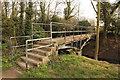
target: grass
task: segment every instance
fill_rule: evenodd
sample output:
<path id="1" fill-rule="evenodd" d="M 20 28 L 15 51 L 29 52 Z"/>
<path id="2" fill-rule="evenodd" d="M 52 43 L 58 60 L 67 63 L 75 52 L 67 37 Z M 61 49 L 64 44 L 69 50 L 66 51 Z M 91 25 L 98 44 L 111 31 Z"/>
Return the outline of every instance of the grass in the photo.
<path id="1" fill-rule="evenodd" d="M 0 62 L 3 64 L 0 64 L 1 67 L 2 65 L 2 71 L 6 70 L 11 69 L 12 66 L 11 55 L 9 48 L 9 45 L 7 44 L 2 44 L 2 52 L 0 54 L 2 54 L 2 59 L 0 59 Z M 13 55 L 14 53 L 13 58 L 13 62 L 14 66 L 16 66 L 15 63 L 15 61 L 19 61 L 20 60 L 20 56 L 24 54 L 23 51 L 24 53 L 24 49 L 23 48 L 15 50 L 13 48 Z"/>
<path id="2" fill-rule="evenodd" d="M 57 57 L 56 57 L 55 61 L 47 65 L 43 64 L 40 68 L 32 69 L 32 70 L 27 72 L 23 72 L 23 74 L 19 77 L 22 78 L 118 78 L 118 66 L 116 65 L 110 64 L 106 62 L 100 61 L 96 61 L 82 56 L 82 57 L 75 55 L 62 55 Z"/>
<path id="3" fill-rule="evenodd" d="M 7 70 L 12 68 L 12 64 L 11 57 L 5 57 L 0 60 L 2 63 L 2 71 Z M 19 61 L 20 59 L 20 55 L 16 56 L 13 56 L 13 62 L 15 65 L 15 61 Z"/>
<path id="4" fill-rule="evenodd" d="M 2 71 L 10 69 L 12 66 L 11 59 L 9 58 L 3 58 L 1 59 L 2 63 Z"/>

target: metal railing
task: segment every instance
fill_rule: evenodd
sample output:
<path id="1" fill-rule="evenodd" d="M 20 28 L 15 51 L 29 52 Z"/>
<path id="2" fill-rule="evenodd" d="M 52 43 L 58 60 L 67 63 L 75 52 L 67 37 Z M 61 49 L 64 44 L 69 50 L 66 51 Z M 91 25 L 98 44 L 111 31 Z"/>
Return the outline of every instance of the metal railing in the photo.
<path id="1" fill-rule="evenodd" d="M 64 34 L 64 38 L 65 42 L 67 37 L 66 38 L 67 34 L 68 33 L 73 33 L 72 37 L 73 35 L 73 40 L 74 42 L 75 34 L 75 33 L 79 33 L 77 34 L 80 35 L 79 37 L 79 41 L 81 36 L 80 33 L 81 34 L 84 32 L 89 32 L 85 30 L 84 31 L 81 29 L 86 28 L 93 28 L 91 27 L 86 27 L 77 25 L 65 24 L 65 23 L 51 22 L 50 24 L 38 23 L 32 23 L 32 38 L 31 40 L 26 40 L 26 70 L 27 72 L 28 58 L 28 53 L 27 55 L 28 51 L 29 51 L 41 48 L 46 47 L 53 45 L 53 40 L 52 42 L 53 34 L 58 34 L 63 33 Z M 45 40 L 46 39 L 50 39 L 51 44 L 49 45 L 44 46 L 40 46 L 35 48 L 28 49 L 28 42 L 32 42 L 32 44 L 34 40 L 35 41 Z M 46 38 L 37 39 L 33 39 L 34 34 L 36 34 L 37 33 L 50 33 L 50 37 Z M 49 30 L 45 31 L 34 31 L 34 26 L 33 25 L 41 25 L 39 26 L 43 25 L 47 25 L 49 28 Z M 58 31 L 54 30 L 55 24 L 63 25 L 64 31 L 63 29 Z M 69 31 L 67 27 L 67 26 L 71 26 L 69 29 Z M 81 43 L 80 44 L 81 46 Z"/>
<path id="2" fill-rule="evenodd" d="M 27 70 L 28 61 L 28 53 L 27 55 L 28 51 L 30 51 L 42 48 L 52 46 L 52 36 L 51 38 L 52 34 L 52 24 L 50 23 L 51 24 L 39 23 L 32 23 L 31 29 L 32 31 L 31 30 L 32 34 L 31 37 L 32 35 L 32 39 L 30 40 L 26 40 L 26 72 L 28 69 Z M 28 42 L 32 42 L 33 43 L 34 41 L 38 41 L 47 40 L 45 39 L 50 39 L 50 44 L 49 45 L 41 46 L 34 48 L 33 47 L 30 49 L 28 49 Z M 50 36 L 45 38 L 35 39 L 34 38 L 35 33 L 36 34 L 40 33 L 38 34 L 43 33 L 50 33 Z M 47 26 L 49 27 L 49 30 L 45 31 L 37 31 L 33 29 L 37 26 L 33 26 L 35 25 L 40 25 L 36 27 L 40 27 Z M 33 45 L 34 44 L 32 44 L 32 45 Z"/>
<path id="3" fill-rule="evenodd" d="M 13 63 L 13 48 L 25 47 L 26 45 L 26 44 L 14 46 L 12 43 L 12 39 L 23 38 L 31 38 L 31 35 L 27 36 L 20 36 L 10 37 L 10 47 L 11 55 L 12 65 Z M 33 44 L 29 44 L 27 45 L 31 45 Z"/>
<path id="4" fill-rule="evenodd" d="M 25 46 L 26 48 L 25 50 L 26 54 L 26 72 L 28 69 L 27 70 L 28 60 L 28 51 L 30 51 L 41 48 L 46 47 L 53 45 L 53 39 L 52 41 L 54 34 L 62 34 L 65 36 L 63 37 L 66 43 L 66 38 L 72 38 L 72 42 L 76 41 L 74 40 L 76 35 L 80 36 L 79 37 L 80 45 L 82 45 L 82 40 L 80 39 L 83 35 L 82 34 L 94 33 L 94 27 L 88 27 L 76 25 L 62 23 L 54 22 L 49 23 L 51 24 L 39 23 L 32 23 L 31 28 L 31 33 L 33 33 L 29 36 L 22 36 L 10 37 L 10 42 L 11 52 L 12 64 L 13 62 L 13 55 L 12 48 L 16 47 L 16 48 Z M 31 37 L 31 39 L 27 40 L 26 39 L 26 44 L 24 45 L 13 46 L 12 43 L 12 39 L 17 38 L 25 38 L 27 37 Z M 46 40 L 46 39 L 50 39 L 50 43 L 49 45 L 41 46 L 34 48 L 33 49 L 33 45 L 35 41 L 39 41 Z M 46 36 L 48 37 L 34 39 L 34 35 L 36 34 L 40 34 L 43 33 L 47 33 L 49 34 L 50 32 L 50 36 Z M 40 30 L 41 31 L 35 31 L 34 28 L 37 27 L 42 27 L 44 31 Z M 30 49 L 28 49 L 28 46 L 31 45 L 32 45 L 32 48 Z M 44 27 L 49 28 L 46 30 L 44 30 Z M 87 30 L 89 29 L 93 30 L 91 32 Z M 31 42 L 33 43 L 29 44 L 27 43 Z M 56 30 L 59 29 L 57 27 L 59 27 L 60 30 Z M 71 36 L 72 37 L 67 37 L 67 36 Z M 73 44 L 70 45 L 73 46 Z M 54 29 L 56 28 L 57 28 L 58 29 Z M 37 28 L 36 30 L 38 30 Z M 38 26 L 35 26 L 36 25 Z"/>
<path id="5" fill-rule="evenodd" d="M 26 40 L 26 73 L 28 69 L 27 67 L 28 63 L 28 51 L 30 51 L 42 48 L 52 46 L 52 44 L 47 45 L 43 46 L 41 46 L 34 48 L 33 47 L 30 49 L 28 49 L 28 42 L 39 41 L 49 39 L 51 39 L 51 37 L 47 38 L 36 39 Z"/>
<path id="6" fill-rule="evenodd" d="M 65 24 L 65 23 L 51 22 L 53 26 L 51 27 L 54 28 L 54 25 L 58 24 L 58 25 L 63 25 L 65 29 L 61 31 L 56 31 L 55 30 L 54 31 L 52 30 L 52 34 L 60 34 L 61 33 L 64 34 L 64 39 L 66 41 L 66 38 L 71 38 L 71 37 L 67 37 L 67 34 L 69 33 L 69 35 L 68 36 L 73 36 L 72 41 L 74 42 L 75 41 L 74 39 L 75 39 L 75 35 L 77 34 L 77 35 L 79 35 L 79 41 L 81 37 L 83 36 L 82 34 L 88 34 L 89 31 L 89 34 L 94 33 L 95 27 L 86 27 L 86 26 L 80 26 L 80 25 Z M 87 30 L 90 29 L 90 31 Z M 73 44 L 70 45 L 73 46 Z M 91 32 L 90 32 L 91 31 Z"/>

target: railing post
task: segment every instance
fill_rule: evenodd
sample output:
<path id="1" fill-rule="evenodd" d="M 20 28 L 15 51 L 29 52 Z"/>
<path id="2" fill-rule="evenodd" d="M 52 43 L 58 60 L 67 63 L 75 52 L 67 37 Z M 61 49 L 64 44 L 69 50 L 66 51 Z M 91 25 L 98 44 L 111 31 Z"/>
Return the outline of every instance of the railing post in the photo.
<path id="1" fill-rule="evenodd" d="M 75 27 L 73 25 L 73 42 L 74 40 L 74 35 Z"/>
<path id="2" fill-rule="evenodd" d="M 78 31 L 80 30 L 79 29 L 77 25 L 76 24 L 76 28 L 77 30 L 75 31 Z M 77 49 L 78 47 L 78 41 L 80 40 L 77 40 L 76 45 Z M 78 34 L 79 36 L 79 32 L 78 32 Z M 76 34 L 77 34 L 77 33 L 76 32 Z"/>
<path id="3" fill-rule="evenodd" d="M 51 45 L 52 43 L 52 21 L 50 24 L 50 28 L 51 36 Z"/>
<path id="4" fill-rule="evenodd" d="M 31 33 L 32 31 L 31 38 L 33 39 L 33 24 L 32 22 L 31 29 Z M 32 49 L 33 47 L 33 41 L 32 42 Z"/>
<path id="5" fill-rule="evenodd" d="M 13 56 L 12 45 L 12 38 L 10 36 L 10 44 L 11 56 L 12 66 L 13 64 Z"/>
<path id="6" fill-rule="evenodd" d="M 70 31 L 71 31 L 71 27 L 67 27 L 69 28 L 68 31 Z M 68 36 L 69 34 L 69 37 L 71 33 L 69 32 Z"/>
<path id="7" fill-rule="evenodd" d="M 66 41 L 66 33 L 65 31 L 64 37 L 65 43 Z M 67 30 L 67 28 L 64 23 L 65 29 L 66 32 Z"/>
<path id="8" fill-rule="evenodd" d="M 73 25 L 73 41 L 72 45 L 74 48 L 74 33 L 75 29 Z"/>
<path id="9" fill-rule="evenodd" d="M 83 25 L 81 28 L 81 36 L 82 34 Z"/>
<path id="10" fill-rule="evenodd" d="M 81 35 L 79 31 L 79 50 L 80 48 L 80 39 Z M 78 25 L 79 29 L 80 32 L 80 25 Z"/>
<path id="11" fill-rule="evenodd" d="M 80 41 L 80 47 L 81 49 L 82 42 L 82 38 Z"/>
<path id="12" fill-rule="evenodd" d="M 28 48 L 27 44 L 28 46 L 28 41 L 26 39 L 26 73 L 28 69 L 28 59 L 27 61 L 28 57 L 27 52 L 27 46 Z"/>

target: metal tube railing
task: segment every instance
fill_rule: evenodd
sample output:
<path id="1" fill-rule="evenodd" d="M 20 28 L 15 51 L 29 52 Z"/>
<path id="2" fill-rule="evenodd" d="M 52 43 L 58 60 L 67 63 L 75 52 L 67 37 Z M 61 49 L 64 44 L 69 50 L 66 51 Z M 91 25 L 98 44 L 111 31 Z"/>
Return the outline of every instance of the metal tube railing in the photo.
<path id="1" fill-rule="evenodd" d="M 39 23 L 32 23 L 33 26 L 33 24 L 42 25 L 49 25 L 51 24 Z"/>
<path id="2" fill-rule="evenodd" d="M 20 46 L 12 46 L 12 48 L 24 47 L 27 45 L 18 45 Z M 28 45 L 32 45 L 32 43 L 28 44 Z"/>
<path id="3" fill-rule="evenodd" d="M 11 57 L 12 65 L 13 63 L 13 48 L 24 47 L 26 45 L 21 45 L 13 46 L 12 43 L 12 39 L 20 38 L 24 38 L 31 37 L 31 35 L 27 35 L 29 36 L 20 36 L 10 37 L 10 45 Z M 31 45 L 30 43 L 29 45 Z"/>
<path id="4" fill-rule="evenodd" d="M 51 46 L 52 44 L 44 46 L 42 46 L 35 48 L 28 49 L 28 42 L 38 41 L 42 40 L 51 39 L 51 37 L 47 38 L 36 39 L 26 40 L 26 73 L 28 70 L 28 51 L 29 51 L 41 48 Z"/>
<path id="5" fill-rule="evenodd" d="M 51 21 L 50 25 L 51 37 L 51 45 L 52 43 L 52 32 L 53 34 L 52 29 L 52 23 Z"/>
<path id="6" fill-rule="evenodd" d="M 67 25 L 71 25 L 73 24 L 68 24 L 56 22 L 52 22 L 54 24 L 58 24 Z"/>
<path id="7" fill-rule="evenodd" d="M 24 38 L 32 36 L 30 35 L 26 36 L 20 36 L 10 37 L 11 39 L 14 38 Z"/>
<path id="8" fill-rule="evenodd" d="M 71 33 L 82 32 L 88 32 L 86 31 L 54 31 L 51 33 Z"/>
<path id="9" fill-rule="evenodd" d="M 27 66 L 28 68 L 28 58 L 27 47 L 28 41 L 26 39 L 26 73 L 28 69 Z"/>
<path id="10" fill-rule="evenodd" d="M 37 33 L 41 33 L 46 32 L 44 33 L 50 32 L 52 31 L 35 31 L 37 32 L 33 32 L 33 34 Z"/>
<path id="11" fill-rule="evenodd" d="M 33 32 L 34 34 L 33 29 L 33 23 L 31 26 L 31 31 L 32 35 L 31 33 L 31 37 L 33 40 Z M 33 41 L 32 43 L 32 48 L 33 46 Z"/>
<path id="12" fill-rule="evenodd" d="M 12 46 L 12 38 L 10 36 L 10 48 L 11 54 L 12 66 L 13 64 L 13 57 Z"/>
<path id="13" fill-rule="evenodd" d="M 76 25 L 62 23 L 56 22 L 50 22 L 50 24 L 38 23 L 32 23 L 31 28 L 31 33 L 33 33 L 29 36 L 22 36 L 10 37 L 10 43 L 11 53 L 13 53 L 12 49 L 14 47 L 19 47 L 26 46 L 26 70 L 27 72 L 28 64 L 28 53 L 27 55 L 28 51 L 29 51 L 45 47 L 51 46 L 53 44 L 52 40 L 53 36 L 53 34 L 57 34 L 62 33 L 60 34 L 64 33 L 64 39 L 66 42 L 67 34 L 70 36 L 72 32 L 74 34 L 70 37 L 72 37 L 72 42 L 76 41 L 73 39 L 75 39 L 75 35 L 78 33 L 79 36 L 80 35 L 79 37 L 78 35 L 80 42 L 80 46 L 83 47 L 81 46 L 82 44 L 82 39 L 80 39 L 81 36 L 83 36 L 79 34 L 83 34 L 81 33 L 85 32 L 83 33 L 88 32 L 86 29 L 92 29 L 95 27 L 88 27 Z M 44 46 L 40 46 L 36 48 L 33 48 L 33 46 L 32 47 L 31 49 L 28 49 L 28 46 L 31 45 L 31 44 L 28 44 L 28 42 L 32 42 L 32 45 L 33 45 L 34 40 L 35 41 L 45 40 L 46 39 L 50 39 L 51 44 L 49 45 Z M 25 37 L 31 37 L 31 39 L 30 40 L 26 40 L 26 45 L 24 45 L 12 46 L 12 39 L 15 38 L 24 38 Z M 34 26 L 32 25 L 44 25 L 42 26 L 46 25 L 44 26 L 48 25 L 50 28 L 50 30 L 48 31 L 35 31 L 33 30 Z M 33 39 L 34 34 L 38 34 L 36 33 L 50 33 L 50 37 L 38 39 Z M 61 27 L 65 30 L 57 31 L 53 31 L 53 28 L 55 24 L 63 25 L 63 27 Z M 74 46 L 73 42 L 71 45 L 74 47 Z M 11 56 L 12 60 L 13 58 L 13 54 Z M 68 30 L 67 27 L 67 26 L 69 26 Z M 13 59 L 12 62 L 13 64 Z M 84 28 L 85 30 L 83 30 Z"/>
<path id="14" fill-rule="evenodd" d="M 64 35 L 64 39 L 66 42 L 66 32 Z M 67 27 L 65 25 L 65 31 L 67 31 Z"/>

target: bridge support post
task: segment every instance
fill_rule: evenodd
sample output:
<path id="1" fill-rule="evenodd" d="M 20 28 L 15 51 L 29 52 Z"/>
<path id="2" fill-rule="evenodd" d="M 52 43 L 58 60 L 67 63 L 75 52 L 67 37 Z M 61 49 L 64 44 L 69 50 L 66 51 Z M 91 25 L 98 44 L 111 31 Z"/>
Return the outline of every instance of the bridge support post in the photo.
<path id="1" fill-rule="evenodd" d="M 58 44 L 54 43 L 53 44 L 53 45 L 51 49 L 51 55 L 49 57 L 50 61 L 54 61 L 56 57 L 57 55 L 58 57 Z"/>
<path id="2" fill-rule="evenodd" d="M 56 42 L 54 45 L 55 56 L 58 56 L 58 44 Z"/>
<path id="3" fill-rule="evenodd" d="M 78 50 L 78 55 L 81 56 L 82 56 L 82 50 L 80 50 L 79 52 Z"/>
<path id="4" fill-rule="evenodd" d="M 75 49 L 75 53 L 80 56 L 82 56 L 82 50 L 79 51 L 76 47 Z"/>

